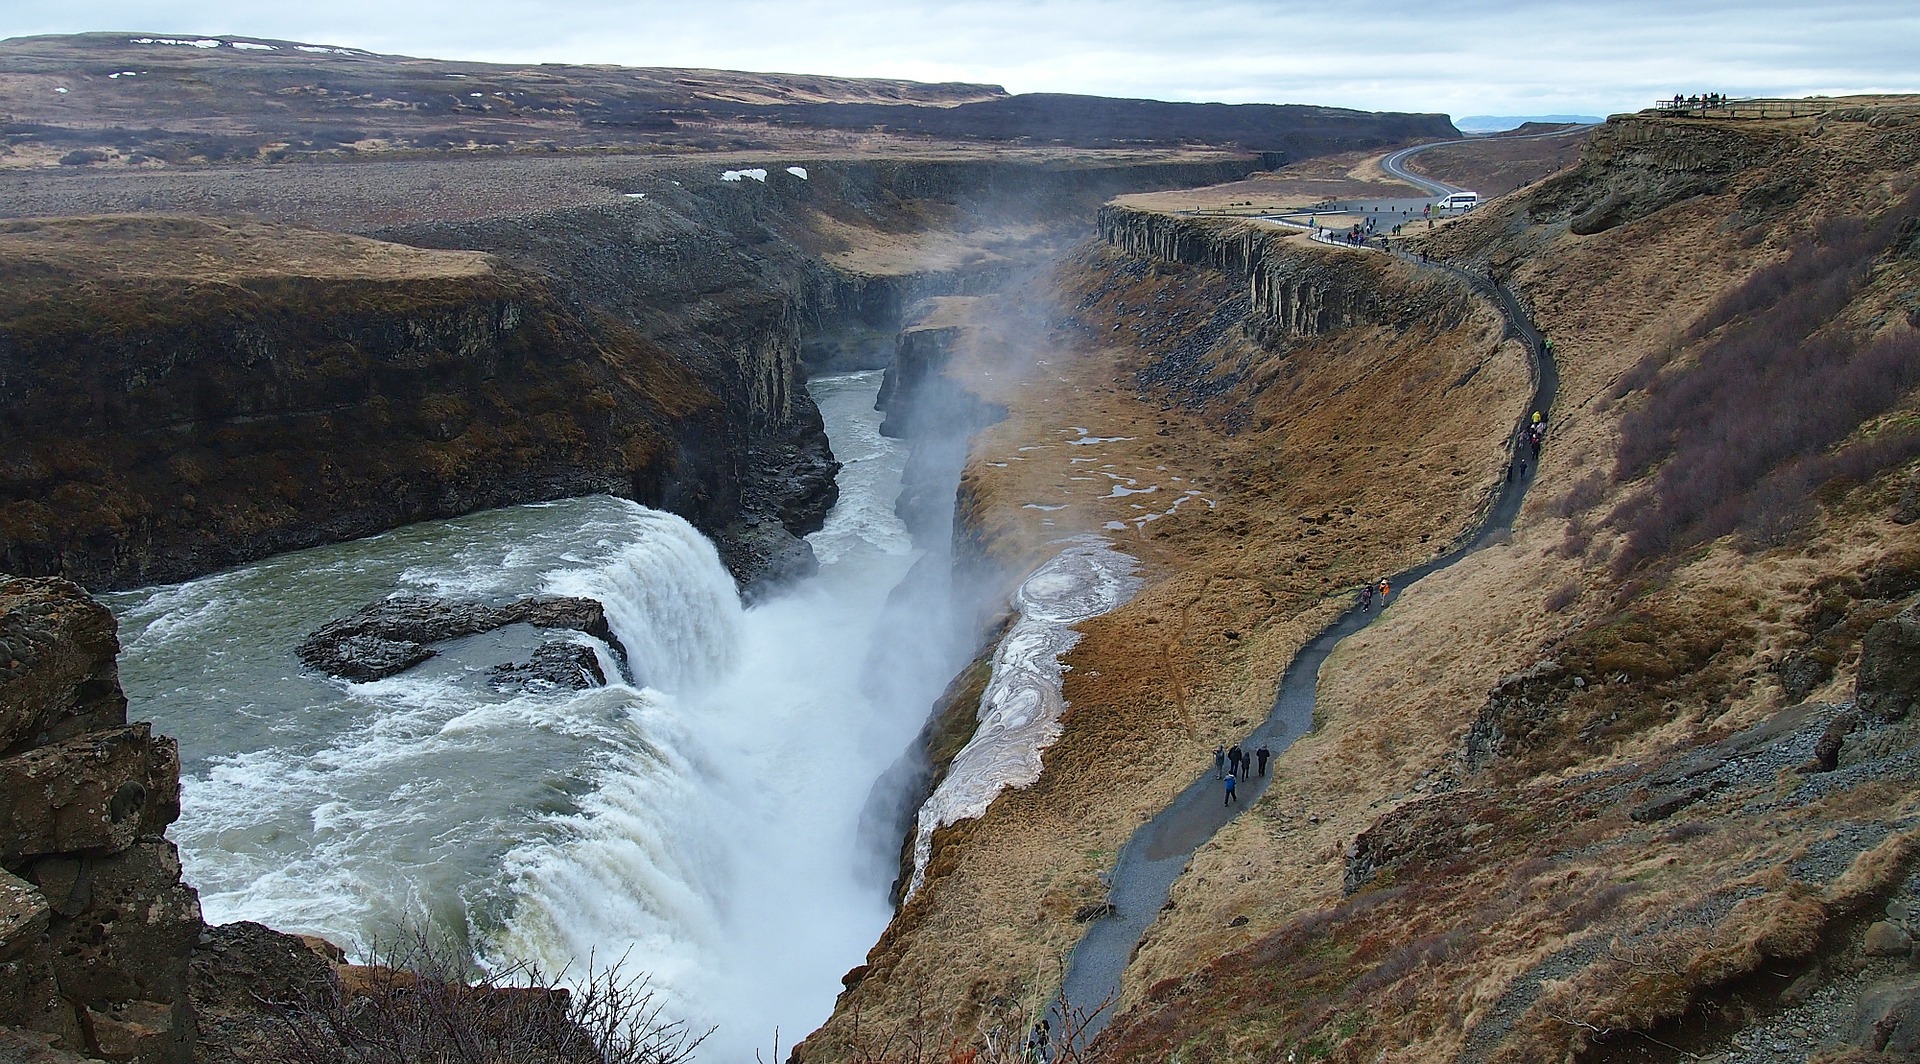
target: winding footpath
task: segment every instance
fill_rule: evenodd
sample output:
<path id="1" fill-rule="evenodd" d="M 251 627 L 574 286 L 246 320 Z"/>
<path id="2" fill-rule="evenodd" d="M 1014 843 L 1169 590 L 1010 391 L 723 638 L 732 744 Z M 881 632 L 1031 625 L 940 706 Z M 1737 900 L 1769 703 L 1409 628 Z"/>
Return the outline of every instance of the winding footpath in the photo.
<path id="1" fill-rule="evenodd" d="M 1240 804 L 1225 806 L 1210 764 L 1171 803 L 1138 830 L 1120 850 L 1109 879 L 1112 914 L 1091 923 L 1070 956 L 1061 994 L 1049 1009 L 1054 1030 L 1071 1034 L 1083 1050 L 1114 1015 L 1123 973 L 1141 939 L 1168 900 L 1173 882 L 1182 874 L 1194 853 L 1230 820 L 1259 801 L 1273 776 L 1255 777 L 1239 785 Z M 1248 751 L 1265 743 L 1277 757 L 1312 726 L 1319 669 L 1341 640 L 1364 627 L 1376 614 L 1354 605 L 1307 643 L 1287 666 L 1269 716 L 1239 742 Z M 1557 366 L 1541 334 L 1509 290 L 1485 276 L 1440 263 L 1423 264 L 1409 257 L 1408 262 L 1455 274 L 1500 308 L 1510 334 L 1526 343 L 1535 387 L 1529 409 L 1549 416 L 1558 388 Z M 1524 476 L 1502 484 L 1483 520 L 1451 552 L 1388 578 L 1399 590 L 1464 558 L 1510 530 L 1537 467 L 1535 462 Z M 1524 422 L 1513 430 L 1516 441 Z"/>

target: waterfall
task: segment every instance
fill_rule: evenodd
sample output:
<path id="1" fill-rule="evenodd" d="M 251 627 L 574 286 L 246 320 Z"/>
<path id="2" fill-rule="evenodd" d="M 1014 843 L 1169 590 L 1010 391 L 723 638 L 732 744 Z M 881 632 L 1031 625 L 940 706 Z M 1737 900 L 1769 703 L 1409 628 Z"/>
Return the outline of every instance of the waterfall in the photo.
<path id="1" fill-rule="evenodd" d="M 841 461 L 841 502 L 811 540 L 823 561 L 818 576 L 745 610 L 713 546 L 682 518 L 605 496 L 505 508 L 273 558 L 185 584 L 106 596 L 121 620 L 122 676 L 133 710 L 182 742 L 184 816 L 171 830 L 210 923 L 246 919 L 330 938 L 367 960 L 407 926 L 451 934 L 491 965 L 522 959 L 578 977 L 589 963 L 648 973 L 668 1017 L 720 1029 L 699 1053 L 705 1061 L 751 1060 L 778 1028 L 789 1045 L 828 1016 L 843 972 L 860 962 L 891 916 L 885 880 L 876 882 L 858 825 L 877 779 L 912 743 L 934 699 L 965 654 L 910 626 L 882 621 L 888 596 L 920 556 L 892 509 L 906 453 L 878 431 L 877 373 L 812 380 Z M 587 636 L 514 626 L 437 645 L 438 657 L 392 678 L 353 685 L 304 670 L 291 649 L 322 624 L 396 592 L 498 602 L 538 593 L 594 597 L 627 653 L 624 678 L 609 649 Z M 611 683 L 582 691 L 498 687 L 488 671 L 557 638 L 591 642 Z"/>
<path id="2" fill-rule="evenodd" d="M 681 517 L 630 503 L 634 516 L 635 538 L 598 566 L 557 571 L 546 578 L 543 590 L 549 594 L 593 598 L 604 604 L 611 629 L 628 651 L 630 672 L 641 683 L 667 692 L 710 683 L 736 666 L 743 613 L 732 580 L 711 543 Z"/>

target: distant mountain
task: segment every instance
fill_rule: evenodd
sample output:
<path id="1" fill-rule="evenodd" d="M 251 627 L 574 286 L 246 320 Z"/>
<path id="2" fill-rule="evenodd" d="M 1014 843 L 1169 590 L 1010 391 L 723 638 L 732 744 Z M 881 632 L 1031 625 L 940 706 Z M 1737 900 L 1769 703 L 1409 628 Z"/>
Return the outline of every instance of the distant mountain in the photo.
<path id="1" fill-rule="evenodd" d="M 1466 116 L 1455 120 L 1455 126 L 1464 133 L 1498 132 L 1512 129 L 1527 123 L 1558 124 L 1571 123 L 1598 123 L 1605 120 L 1602 116 L 1553 114 L 1545 115 L 1507 116 L 1485 115 Z"/>

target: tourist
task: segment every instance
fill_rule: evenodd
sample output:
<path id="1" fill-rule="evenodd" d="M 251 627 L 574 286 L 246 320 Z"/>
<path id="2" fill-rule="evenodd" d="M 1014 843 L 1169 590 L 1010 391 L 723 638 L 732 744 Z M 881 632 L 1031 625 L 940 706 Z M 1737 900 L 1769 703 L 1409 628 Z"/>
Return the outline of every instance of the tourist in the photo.
<path id="1" fill-rule="evenodd" d="M 1244 769 L 1246 757 L 1240 746 L 1237 744 L 1229 749 L 1228 757 L 1230 772 L 1234 775 L 1244 775 Z"/>
<path id="2" fill-rule="evenodd" d="M 1384 577 L 1378 583 L 1377 594 L 1381 601 L 1384 610 L 1387 599 L 1391 592 L 1391 587 L 1388 579 Z"/>
<path id="3" fill-rule="evenodd" d="M 1217 746 L 1214 756 L 1216 771 L 1216 779 L 1220 779 L 1225 775 L 1226 755 L 1224 746 Z"/>
<path id="4" fill-rule="evenodd" d="M 1267 764 L 1271 754 L 1269 749 L 1264 742 L 1255 750 L 1255 756 L 1257 760 L 1259 776 L 1265 778 L 1267 771 Z"/>
<path id="5" fill-rule="evenodd" d="M 1236 785 L 1237 781 L 1235 775 L 1230 773 L 1224 777 L 1224 798 L 1223 805 L 1230 804 L 1237 804 Z"/>

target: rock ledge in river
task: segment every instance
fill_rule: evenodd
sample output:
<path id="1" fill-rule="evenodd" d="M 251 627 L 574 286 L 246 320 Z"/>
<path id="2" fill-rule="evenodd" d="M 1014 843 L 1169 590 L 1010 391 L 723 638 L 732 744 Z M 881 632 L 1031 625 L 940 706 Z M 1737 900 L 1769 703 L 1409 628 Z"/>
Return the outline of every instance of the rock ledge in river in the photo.
<path id="1" fill-rule="evenodd" d="M 494 630 L 511 624 L 524 623 L 543 628 L 571 628 L 605 641 L 621 657 L 626 653 L 608 624 L 602 603 L 586 598 L 524 598 L 502 606 L 450 601 L 424 596 L 398 596 L 372 604 L 318 629 L 295 652 L 306 666 L 353 682 L 366 682 L 399 673 L 436 655 L 429 644 Z M 515 668 L 536 669 L 542 665 L 539 652 L 532 664 Z"/>

